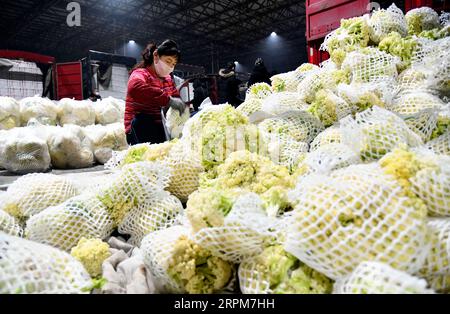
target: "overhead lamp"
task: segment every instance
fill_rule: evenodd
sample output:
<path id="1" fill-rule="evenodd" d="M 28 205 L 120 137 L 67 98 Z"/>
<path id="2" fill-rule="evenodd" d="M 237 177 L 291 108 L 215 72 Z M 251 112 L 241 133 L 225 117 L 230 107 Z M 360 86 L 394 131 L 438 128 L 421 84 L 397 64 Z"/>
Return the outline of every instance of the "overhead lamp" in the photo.
<path id="1" fill-rule="evenodd" d="M 277 33 L 275 32 L 273 32 L 269 35 L 272 37 L 278 36 L 277 35 Z"/>
<path id="2" fill-rule="evenodd" d="M 129 44 L 135 44 L 136 43 L 135 40 L 131 40 L 130 39 Z"/>

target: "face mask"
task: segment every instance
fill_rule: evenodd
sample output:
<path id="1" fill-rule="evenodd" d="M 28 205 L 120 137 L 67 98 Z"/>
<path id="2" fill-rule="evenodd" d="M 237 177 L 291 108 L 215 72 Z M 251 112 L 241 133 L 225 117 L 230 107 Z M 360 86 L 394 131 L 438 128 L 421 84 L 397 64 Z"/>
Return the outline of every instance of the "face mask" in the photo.
<path id="1" fill-rule="evenodd" d="M 171 67 L 161 60 L 160 60 L 156 63 L 155 61 L 155 67 L 157 74 L 161 77 L 165 77 L 167 76 L 174 71 L 174 67 Z"/>

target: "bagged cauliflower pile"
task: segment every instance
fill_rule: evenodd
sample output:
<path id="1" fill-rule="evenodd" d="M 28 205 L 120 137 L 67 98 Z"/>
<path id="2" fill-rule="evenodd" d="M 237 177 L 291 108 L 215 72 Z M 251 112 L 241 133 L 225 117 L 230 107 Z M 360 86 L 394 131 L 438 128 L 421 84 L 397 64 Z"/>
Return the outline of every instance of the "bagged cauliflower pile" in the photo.
<path id="1" fill-rule="evenodd" d="M 96 120 L 96 115 L 94 107 L 95 104 L 90 101 L 78 101 L 71 99 L 66 98 L 61 100 L 60 100 L 58 104 L 59 108 L 59 115 L 58 117 L 60 125 L 63 126 L 67 124 L 74 124 L 80 126 L 86 126 L 90 125 L 95 124 Z"/>
<path id="2" fill-rule="evenodd" d="M 21 123 L 20 118 L 20 107 L 19 103 L 14 98 L 8 97 L 0 97 L 0 130 L 8 130 L 16 127 L 20 127 Z"/>
<path id="3" fill-rule="evenodd" d="M 449 47 L 448 25 L 441 24 L 438 14 L 428 7 L 404 13 L 394 5 L 369 15 L 342 20 L 339 28 L 326 37 L 323 47 L 332 58 L 319 66 L 306 63 L 294 70 L 274 76 L 270 84 L 258 83 L 248 88 L 245 102 L 235 109 L 228 104 L 208 106 L 190 118 L 172 111 L 167 114 L 169 130 L 176 139 L 159 144 L 141 144 L 127 148 L 121 124 L 113 123 L 118 109 L 110 98 L 96 108 L 96 124 L 81 129 L 68 125 L 62 128 L 75 136 L 81 148 L 91 147 L 92 156 L 112 172 L 107 181 L 83 192 L 71 183 L 58 177 L 27 176 L 13 184 L 0 201 L 0 239 L 8 237 L 9 244 L 38 245 L 48 248 L 33 256 L 33 246 L 26 253 L 39 259 L 27 270 L 33 272 L 53 249 L 66 258 L 54 261 L 47 270 L 59 280 L 60 272 L 55 265 L 74 268 L 73 274 L 81 283 L 67 288 L 61 284 L 60 291 L 88 292 L 95 288 L 129 285 L 128 281 L 108 282 L 115 259 L 109 246 L 112 234 L 121 234 L 127 246 L 139 250 L 140 283 L 147 276 L 153 278 L 152 292 L 201 294 L 222 293 L 266 294 L 371 294 L 448 293 L 450 289 L 450 191 Z M 46 160 L 60 161 L 78 154 L 65 149 L 65 131 L 54 138 Z M 15 280 L 0 275 L 0 286 L 7 293 L 35 290 L 27 278 Z M 26 143 L 14 147 L 9 137 L 0 141 L 0 152 L 25 150 Z M 36 149 L 33 154 L 20 156 L 15 162 L 44 159 L 44 152 Z M 20 274 L 28 269 L 12 263 L 11 254 L 0 260 L 17 268 Z M 0 166 L 11 169 L 11 165 L 0 158 Z M 35 131 L 30 142 L 41 140 Z M 43 283 L 36 292 L 48 292 Z M 14 128 L 10 132 L 22 139 Z"/>

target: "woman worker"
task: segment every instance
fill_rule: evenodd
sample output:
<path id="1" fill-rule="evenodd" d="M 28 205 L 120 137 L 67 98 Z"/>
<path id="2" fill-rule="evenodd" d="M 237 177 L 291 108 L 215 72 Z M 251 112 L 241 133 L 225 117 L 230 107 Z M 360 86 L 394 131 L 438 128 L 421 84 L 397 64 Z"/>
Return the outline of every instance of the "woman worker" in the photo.
<path id="1" fill-rule="evenodd" d="M 176 43 L 170 39 L 157 46 L 151 42 L 142 53 L 143 61 L 137 65 L 131 72 L 128 84 L 125 113 L 125 129 L 127 136 L 127 140 L 130 145 L 142 143 L 161 143 L 165 141 L 165 134 L 162 122 L 161 109 L 169 107 L 179 111 L 181 115 L 186 109 L 186 105 L 182 100 L 170 75 L 173 71 L 180 57 L 180 52 Z"/>

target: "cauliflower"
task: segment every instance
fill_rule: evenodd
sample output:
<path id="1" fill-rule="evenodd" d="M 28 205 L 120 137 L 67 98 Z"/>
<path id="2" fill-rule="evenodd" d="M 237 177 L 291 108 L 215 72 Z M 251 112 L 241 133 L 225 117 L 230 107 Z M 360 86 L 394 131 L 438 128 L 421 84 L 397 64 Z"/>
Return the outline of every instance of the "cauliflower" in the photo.
<path id="1" fill-rule="evenodd" d="M 404 38 L 408 33 L 408 27 L 407 22 L 403 13 L 394 3 L 386 10 L 378 10 L 373 13 L 368 23 L 370 28 L 370 40 L 377 44 L 381 41 L 392 32 L 397 32 Z"/>
<path id="2" fill-rule="evenodd" d="M 269 158 L 276 164 L 284 166 L 288 168 L 290 172 L 295 171 L 295 168 L 299 161 L 308 150 L 310 146 L 305 142 L 301 142 L 297 141 L 292 137 L 288 134 L 285 135 L 281 134 L 269 134 L 265 133 L 265 140 L 268 144 L 266 153 L 260 154 Z"/>
<path id="3" fill-rule="evenodd" d="M 295 70 L 295 71 L 297 74 L 301 74 L 307 72 L 314 71 L 312 70 L 317 70 L 320 68 L 316 65 L 311 63 L 304 63 Z"/>
<path id="4" fill-rule="evenodd" d="M 291 111 L 275 118 L 266 119 L 258 125 L 259 129 L 263 134 L 267 133 L 274 136 L 289 136 L 296 141 L 310 143 L 318 133 L 322 131 L 324 127 L 320 120 L 315 117 L 307 111 Z"/>
<path id="5" fill-rule="evenodd" d="M 374 47 L 368 47 L 349 53 L 346 57 L 342 65 L 342 69 L 351 73 L 352 83 L 376 83 L 392 78 L 396 79 L 398 75 L 397 68 L 398 65 L 401 61 L 399 57 L 389 54 Z"/>
<path id="6" fill-rule="evenodd" d="M 3 202 L 0 206 L 3 210 L 11 215 L 21 222 L 25 222 L 30 217 L 49 207 L 61 204 L 70 198 L 76 196 L 79 192 L 73 182 L 63 177 L 50 174 L 29 174 L 18 179 L 10 185 L 5 195 Z"/>
<path id="7" fill-rule="evenodd" d="M 102 266 L 103 262 L 111 256 L 109 249 L 109 245 L 100 239 L 88 239 L 84 237 L 80 239 L 77 245 L 71 249 L 71 255 L 76 259 L 81 262 L 92 278 L 99 278 L 102 274 Z"/>
<path id="8" fill-rule="evenodd" d="M 421 7 L 414 9 L 410 10 L 405 16 L 407 22 L 408 28 L 408 33 L 411 35 L 418 35 L 424 31 L 428 31 L 440 26 L 440 22 L 438 13 L 432 9 L 428 7 Z"/>
<path id="9" fill-rule="evenodd" d="M 252 100 L 262 100 L 269 96 L 272 92 L 272 87 L 266 83 L 256 83 L 249 87 L 247 91 L 246 98 L 246 102 Z"/>
<path id="10" fill-rule="evenodd" d="M 240 282 L 241 291 L 245 294 L 259 294 L 263 293 L 280 294 L 320 294 L 331 293 L 333 282 L 325 276 L 310 268 L 293 256 L 285 251 L 281 245 L 267 247 L 260 255 L 244 260 L 239 267 L 238 273 Z"/>
<path id="11" fill-rule="evenodd" d="M 436 128 L 434 129 L 432 134 L 431 136 L 431 140 L 435 139 L 446 133 L 449 129 L 450 131 L 450 116 L 442 114 L 441 113 L 438 117 Z"/>
<path id="12" fill-rule="evenodd" d="M 330 53 L 331 59 L 336 65 L 340 66 L 345 58 L 346 54 L 358 48 L 368 47 L 369 39 L 369 34 L 370 30 L 365 17 L 354 17 L 356 18 L 342 19 L 341 22 L 340 27 L 326 37 L 322 48 Z"/>
<path id="13" fill-rule="evenodd" d="M 119 232 L 122 234 L 127 234 L 132 235 L 128 242 L 129 243 L 139 247 L 143 238 L 150 233 L 153 232 L 170 227 L 175 223 L 177 216 L 183 212 L 183 206 L 179 199 L 169 193 L 164 191 L 141 204 L 130 211 L 119 226 Z"/>
<path id="14" fill-rule="evenodd" d="M 354 111 L 352 107 L 343 99 L 332 92 L 328 90 L 321 90 L 316 94 L 316 98 L 308 109 L 308 111 L 318 118 L 323 124 L 326 127 L 330 126 L 342 118 L 350 114 Z"/>
<path id="15" fill-rule="evenodd" d="M 127 149 L 128 145 L 126 139 L 125 131 L 123 123 L 116 123 L 105 126 L 99 125 L 87 126 L 89 127 L 84 128 L 86 135 L 92 143 L 93 151 L 95 158 L 100 164 L 104 164 L 111 159 L 113 151 L 121 151 Z"/>
<path id="16" fill-rule="evenodd" d="M 213 227 L 221 227 L 224 223 L 224 218 L 228 215 L 232 208 L 236 195 L 230 191 L 224 190 L 219 190 L 215 188 L 208 188 L 199 190 L 190 195 L 187 203 L 186 214 L 195 233 L 196 232 L 204 228 Z"/>
<path id="17" fill-rule="evenodd" d="M 266 192 L 271 188 L 275 186 L 281 186 L 287 188 L 292 187 L 292 179 L 287 168 L 276 165 L 267 158 L 247 151 L 238 151 L 230 155 L 225 162 L 217 168 L 217 177 L 202 183 L 203 185 L 225 189 L 239 188 L 246 191 L 262 194 Z"/>
<path id="18" fill-rule="evenodd" d="M 280 93 L 275 93 L 269 96 L 262 101 L 261 110 L 269 114 L 274 115 L 280 115 L 287 112 L 295 110 L 300 110 L 305 109 L 306 105 L 299 97 L 297 93 L 291 92 L 278 92 Z"/>
<path id="19" fill-rule="evenodd" d="M 319 175 L 311 175 L 306 185 L 304 182 L 302 192 L 293 201 L 296 205 L 286 231 L 287 238 L 283 248 L 311 267 L 332 279 L 337 279 L 347 275 L 363 261 L 375 261 L 384 262 L 400 270 L 411 272 L 417 271 L 422 265 L 429 248 L 429 240 L 425 217 L 410 205 L 410 200 L 404 196 L 402 190 L 390 176 L 385 175 L 377 165 L 355 165 L 332 172 L 329 176 Z"/>
<path id="20" fill-rule="evenodd" d="M 428 39 L 432 40 L 436 40 L 444 38 L 450 36 L 450 25 L 447 25 L 442 28 L 435 28 L 431 30 L 423 31 L 418 35 L 419 37 Z"/>
<path id="21" fill-rule="evenodd" d="M 300 98 L 310 104 L 314 101 L 317 93 L 318 92 L 323 89 L 328 89 L 334 91 L 337 87 L 341 83 L 349 84 L 351 78 L 349 70 L 326 70 L 322 69 L 321 71 L 315 72 L 305 78 L 298 86 L 297 92 L 300 94 Z"/>
<path id="22" fill-rule="evenodd" d="M 426 143 L 426 148 L 435 153 L 435 154 L 450 155 L 450 130 L 447 130 L 444 134 Z"/>
<path id="23" fill-rule="evenodd" d="M 367 261 L 359 264 L 349 276 L 338 281 L 335 285 L 334 293 L 337 294 L 434 294 L 433 290 L 427 289 L 427 283 L 425 280 L 415 277 L 391 267 L 387 264 Z"/>
<path id="24" fill-rule="evenodd" d="M 167 187 L 169 183 L 170 171 L 164 164 L 144 162 L 138 162 L 132 164 L 126 165 L 118 175 L 112 179 L 109 185 L 105 187 L 97 194 L 97 198 L 103 203 L 107 211 L 113 220 L 116 226 L 120 225 L 126 216 L 131 210 L 149 197 Z"/>
<path id="25" fill-rule="evenodd" d="M 415 50 L 417 46 L 417 41 L 413 38 L 402 38 L 400 34 L 396 32 L 392 32 L 381 41 L 378 46 L 381 51 L 384 51 L 400 58 L 402 62 L 398 64 L 398 68 L 399 72 L 400 72 L 410 67 L 411 63 L 411 59 Z"/>
<path id="26" fill-rule="evenodd" d="M 296 92 L 298 84 L 299 84 L 301 80 L 296 71 L 292 71 L 290 72 L 284 73 L 276 75 L 271 78 L 272 85 L 272 89 L 274 93 L 283 92 Z"/>
<path id="27" fill-rule="evenodd" d="M 16 220 L 15 218 L 6 212 L 2 210 L 0 210 L 0 233 L 3 232 L 10 235 L 19 237 L 23 235 L 23 230 L 21 226 Z"/>
<path id="28" fill-rule="evenodd" d="M 330 127 L 329 127 L 317 135 L 311 144 L 310 151 L 314 151 L 318 149 L 319 147 L 324 146 L 328 144 L 334 143 L 338 144 L 341 143 L 342 138 L 342 134 L 339 125 L 334 125 Z"/>
<path id="29" fill-rule="evenodd" d="M 62 127 L 67 124 L 74 124 L 80 126 L 86 126 L 95 124 L 96 116 L 93 102 L 87 101 L 79 101 L 71 99 L 65 98 L 59 101 L 60 110 L 58 115 L 59 123 Z"/>
<path id="30" fill-rule="evenodd" d="M 52 247 L 5 234 L 0 232 L 0 294 L 80 294 L 87 291 L 87 288 L 91 286 L 91 278 L 84 268 L 82 264 L 67 253 Z"/>
<path id="31" fill-rule="evenodd" d="M 36 119 L 40 124 L 49 125 L 57 125 L 57 117 L 60 109 L 57 105 L 47 98 L 43 98 L 37 96 L 25 98 L 20 101 L 20 106 L 21 126 L 27 126 L 27 123 L 32 119 Z"/>
<path id="32" fill-rule="evenodd" d="M 373 107 L 373 106 L 377 106 L 383 108 L 385 107 L 385 103 L 381 100 L 383 95 L 378 91 L 376 87 L 365 84 L 353 84 L 349 85 L 341 84 L 338 87 L 338 95 L 354 108 L 352 113 L 361 112 Z"/>
<path id="33" fill-rule="evenodd" d="M 262 100 L 257 98 L 247 98 L 245 102 L 238 106 L 236 110 L 242 113 L 247 116 L 249 116 L 254 113 L 261 110 L 262 106 Z"/>
<path id="34" fill-rule="evenodd" d="M 426 81 L 427 77 L 425 73 L 414 68 L 409 68 L 402 72 L 398 78 L 398 86 L 396 87 L 398 95 L 402 95 L 406 92 L 416 92 L 427 87 Z"/>
<path id="35" fill-rule="evenodd" d="M 20 126 L 21 122 L 20 121 L 20 107 L 18 102 L 14 98 L 8 97 L 0 97 L 0 130 L 8 130 Z"/>
<path id="36" fill-rule="evenodd" d="M 166 116 L 166 125 L 170 133 L 170 137 L 173 139 L 180 138 L 182 135 L 182 131 L 185 124 L 189 119 L 190 117 L 190 110 L 186 109 L 181 116 L 177 110 L 170 108 L 168 109 Z"/>
<path id="37" fill-rule="evenodd" d="M 123 160 L 121 162 L 121 166 L 123 166 L 139 162 L 145 161 L 144 155 L 146 155 L 151 149 L 151 148 L 150 144 L 145 143 L 143 144 L 139 144 L 132 146 L 129 148 L 124 156 Z M 160 152 L 160 148 L 162 144 L 155 144 L 159 146 L 153 148 L 157 148 L 154 151 Z M 157 157 L 157 156 L 152 154 L 148 154 L 152 157 L 149 158 L 155 158 L 156 161 Z M 165 150 L 164 153 L 166 153 Z"/>
<path id="38" fill-rule="evenodd" d="M 221 291 L 230 281 L 233 275 L 233 266 L 220 258 L 213 256 L 209 251 L 204 249 L 185 236 L 181 236 L 174 245 L 173 253 L 168 262 L 167 272 L 177 283 L 183 287 L 185 291 L 191 294 L 210 294 Z"/>
<path id="39" fill-rule="evenodd" d="M 113 221 L 105 207 L 94 195 L 86 194 L 69 199 L 61 205 L 48 208 L 33 216 L 28 220 L 24 235 L 30 240 L 41 243 L 50 245 L 69 252 L 72 248 L 76 246 L 82 237 L 104 239 L 111 235 L 114 225 Z"/>

